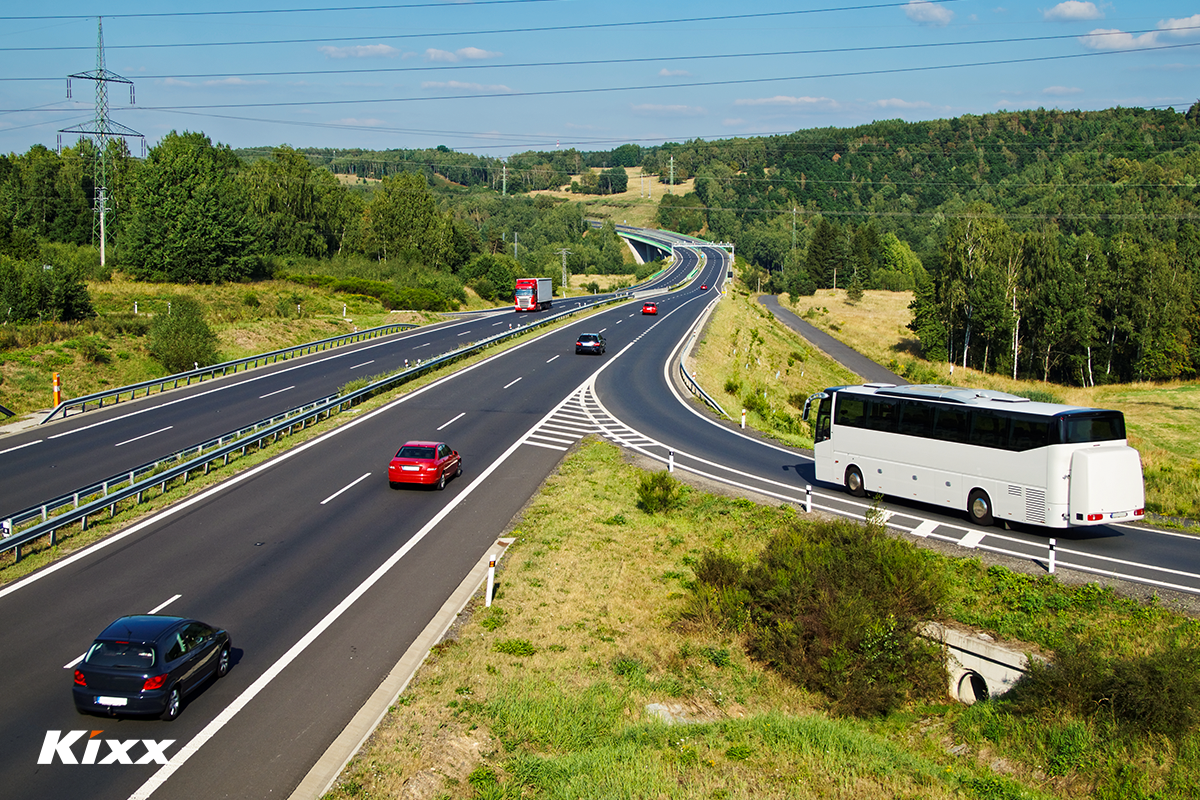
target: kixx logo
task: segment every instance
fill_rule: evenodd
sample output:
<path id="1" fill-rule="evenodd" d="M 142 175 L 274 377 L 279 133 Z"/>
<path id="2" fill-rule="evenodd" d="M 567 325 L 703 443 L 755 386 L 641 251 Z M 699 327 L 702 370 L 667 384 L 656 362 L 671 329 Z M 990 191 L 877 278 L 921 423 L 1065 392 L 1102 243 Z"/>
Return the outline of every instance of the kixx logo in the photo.
<path id="1" fill-rule="evenodd" d="M 56 757 L 64 764 L 167 764 L 168 760 L 165 751 L 176 740 L 163 740 L 131 739 L 125 740 L 96 738 L 104 731 L 100 730 L 76 730 L 70 731 L 48 730 L 37 762 L 42 765 L 54 763 Z M 81 758 L 77 758 L 73 747 L 84 735 L 89 734 Z M 140 757 L 134 762 L 135 748 L 141 744 Z M 101 759 L 101 745 L 107 745 L 106 752 Z"/>

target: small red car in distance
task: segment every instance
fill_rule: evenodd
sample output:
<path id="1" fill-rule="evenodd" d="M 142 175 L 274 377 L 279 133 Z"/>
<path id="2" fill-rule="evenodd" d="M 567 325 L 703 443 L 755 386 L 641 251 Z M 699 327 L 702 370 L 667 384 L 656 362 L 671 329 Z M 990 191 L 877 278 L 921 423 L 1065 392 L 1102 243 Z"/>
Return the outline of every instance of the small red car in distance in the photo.
<path id="1" fill-rule="evenodd" d="M 707 290 L 708 287 L 707 284 L 702 284 L 700 288 L 702 290 Z"/>
<path id="2" fill-rule="evenodd" d="M 642 314 L 657 315 L 657 306 L 656 302 L 645 302 L 642 307 Z"/>
<path id="3" fill-rule="evenodd" d="M 449 477 L 456 477 L 462 474 L 461 456 L 444 443 L 428 441 L 408 441 L 400 448 L 389 464 L 388 471 L 389 484 L 393 489 L 402 484 L 410 483 L 428 486 L 436 486 L 439 490 L 444 488 Z"/>

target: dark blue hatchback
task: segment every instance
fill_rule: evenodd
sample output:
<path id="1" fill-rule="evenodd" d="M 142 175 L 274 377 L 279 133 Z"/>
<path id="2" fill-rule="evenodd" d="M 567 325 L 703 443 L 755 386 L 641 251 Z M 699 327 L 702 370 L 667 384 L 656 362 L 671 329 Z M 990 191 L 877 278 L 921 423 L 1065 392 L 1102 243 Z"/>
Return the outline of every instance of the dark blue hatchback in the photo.
<path id="1" fill-rule="evenodd" d="M 227 632 L 193 619 L 159 615 L 125 616 L 110 624 L 96 639 L 74 671 L 74 702 L 79 713 L 157 715 L 166 720 L 175 719 L 180 713 L 184 696 L 214 677 L 219 678 L 228 672 L 231 662 L 231 639 Z"/>

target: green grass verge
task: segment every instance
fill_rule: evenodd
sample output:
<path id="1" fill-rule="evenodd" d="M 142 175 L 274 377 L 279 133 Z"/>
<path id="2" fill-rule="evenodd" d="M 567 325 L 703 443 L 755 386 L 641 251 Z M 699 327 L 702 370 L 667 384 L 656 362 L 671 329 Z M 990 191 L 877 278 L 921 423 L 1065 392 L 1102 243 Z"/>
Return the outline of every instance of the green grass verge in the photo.
<path id="1" fill-rule="evenodd" d="M 682 507 L 656 515 L 639 510 L 638 488 L 645 473 L 626 463 L 619 449 L 594 441 L 571 453 L 520 518 L 500 570 L 493 608 L 469 607 L 452 636 L 437 647 L 327 797 L 550 798 L 855 798 L 864 797 L 951 798 L 1194 797 L 1200 778 L 1197 732 L 1176 741 L 1117 733 L 1092 720 L 1035 714 L 1015 715 L 996 704 L 913 703 L 883 718 L 847 721 L 827 714 L 824 699 L 798 688 L 746 656 L 738 632 L 680 621 L 699 558 L 709 548 L 752 559 L 774 532 L 803 521 L 793 509 L 761 506 L 684 487 Z M 941 559 L 952 592 L 946 610 L 969 608 L 972 623 L 983 620 L 1051 642 L 1065 630 L 1097 630 L 1115 649 L 1136 651 L 1198 642 L 1200 627 L 1157 606 L 1132 604 L 1102 589 L 1064 586 L 1054 579 L 1028 580 L 978 563 Z M 654 703 L 686 724 L 667 724 L 647 709 Z M 1040 606 L 1045 635 L 1023 621 Z"/>

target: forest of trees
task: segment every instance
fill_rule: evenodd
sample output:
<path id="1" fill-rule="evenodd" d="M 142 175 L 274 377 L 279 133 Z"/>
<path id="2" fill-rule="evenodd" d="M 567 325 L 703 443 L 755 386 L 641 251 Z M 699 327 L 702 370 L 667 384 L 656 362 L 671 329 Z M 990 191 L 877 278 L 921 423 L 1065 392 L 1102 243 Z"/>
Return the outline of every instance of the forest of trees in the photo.
<path id="1" fill-rule="evenodd" d="M 526 194 L 546 187 L 598 193 L 617 191 L 626 167 L 638 166 L 662 182 L 693 180 L 691 192 L 659 194 L 657 225 L 736 245 L 739 259 L 760 273 L 765 288 L 805 295 L 823 287 L 914 290 L 912 327 L 928 357 L 1019 376 L 1079 384 L 1193 376 L 1200 361 L 1200 290 L 1195 257 L 1200 246 L 1200 108 L 1187 111 L 1136 109 L 1076 112 L 1037 109 L 923 122 L 882 121 L 846 129 L 813 129 L 780 136 L 616 147 L 608 151 L 527 151 L 502 160 L 439 148 L 381 151 L 275 148 L 231 150 L 198 133 L 171 133 L 139 161 L 113 141 L 109 155 L 109 221 L 117 269 L 148 280 L 237 281 L 282 272 L 382 281 L 450 306 L 461 300 L 464 284 L 485 296 L 502 294 L 517 275 L 559 273 L 557 250 L 566 248 L 572 272 L 625 272 L 622 246 L 610 227 L 589 232 L 579 205 Z M 30 263 L 56 258 L 60 284 L 87 270 L 50 245 L 86 245 L 94 240 L 92 207 L 94 148 L 84 140 L 59 154 L 37 145 L 24 154 L 0 156 L 0 261 L 31 282 Z"/>

